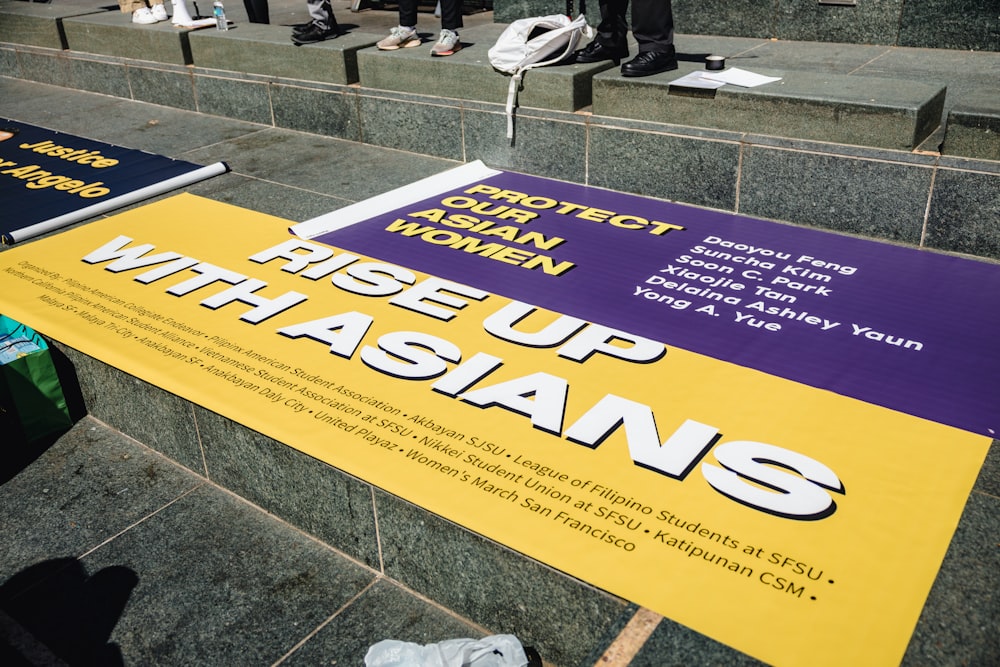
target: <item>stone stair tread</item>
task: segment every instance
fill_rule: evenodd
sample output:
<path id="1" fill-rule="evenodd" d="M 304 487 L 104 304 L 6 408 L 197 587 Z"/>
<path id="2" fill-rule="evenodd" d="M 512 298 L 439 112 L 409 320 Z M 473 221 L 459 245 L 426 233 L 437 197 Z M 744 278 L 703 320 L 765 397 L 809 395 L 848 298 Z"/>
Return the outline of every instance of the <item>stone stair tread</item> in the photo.
<path id="1" fill-rule="evenodd" d="M 728 84 L 714 91 L 700 91 L 693 95 L 670 84 L 683 75 L 700 70 L 699 65 L 684 62 L 678 70 L 639 79 L 623 77 L 614 69 L 594 76 L 593 111 L 597 115 L 815 140 L 907 150 L 915 148 L 938 126 L 946 92 L 945 84 L 937 82 L 915 82 L 890 78 L 794 70 L 777 70 L 754 67 L 748 70 L 762 75 L 782 77 L 779 81 L 751 88 Z"/>

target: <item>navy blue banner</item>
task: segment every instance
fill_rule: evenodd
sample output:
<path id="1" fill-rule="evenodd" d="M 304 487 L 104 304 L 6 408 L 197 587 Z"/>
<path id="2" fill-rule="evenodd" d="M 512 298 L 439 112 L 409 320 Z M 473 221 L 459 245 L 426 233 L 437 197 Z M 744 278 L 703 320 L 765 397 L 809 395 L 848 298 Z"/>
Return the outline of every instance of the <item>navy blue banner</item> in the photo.
<path id="1" fill-rule="evenodd" d="M 146 152 L 112 145 L 46 129 L 9 119 L 0 119 L 0 208 L 3 212 L 0 226 L 3 242 L 7 244 L 61 227 L 224 172 L 228 169 L 221 163 L 207 167 Z"/>

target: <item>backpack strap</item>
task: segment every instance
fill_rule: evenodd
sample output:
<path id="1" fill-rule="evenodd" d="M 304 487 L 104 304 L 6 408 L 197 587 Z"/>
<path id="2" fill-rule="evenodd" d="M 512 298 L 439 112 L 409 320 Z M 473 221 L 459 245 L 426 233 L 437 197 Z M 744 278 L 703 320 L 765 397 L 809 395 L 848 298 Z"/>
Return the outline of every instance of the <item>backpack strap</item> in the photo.
<path id="1" fill-rule="evenodd" d="M 512 144 L 514 135 L 513 120 L 513 116 L 517 101 L 518 92 L 522 79 L 522 74 L 525 68 L 520 68 L 512 75 L 509 86 L 505 109 L 507 121 L 507 138 Z"/>
<path id="2" fill-rule="evenodd" d="M 522 82 L 524 72 L 531 69 L 557 63 L 566 58 L 575 48 L 580 36 L 592 37 L 594 33 L 593 28 L 587 24 L 585 16 L 581 14 L 578 18 L 569 24 L 554 30 L 568 34 L 569 36 L 563 48 L 560 52 L 545 60 L 520 66 L 512 72 L 505 108 L 507 120 L 507 139 L 513 144 L 514 131 L 513 122 L 514 111 L 517 105 L 518 92 Z"/>

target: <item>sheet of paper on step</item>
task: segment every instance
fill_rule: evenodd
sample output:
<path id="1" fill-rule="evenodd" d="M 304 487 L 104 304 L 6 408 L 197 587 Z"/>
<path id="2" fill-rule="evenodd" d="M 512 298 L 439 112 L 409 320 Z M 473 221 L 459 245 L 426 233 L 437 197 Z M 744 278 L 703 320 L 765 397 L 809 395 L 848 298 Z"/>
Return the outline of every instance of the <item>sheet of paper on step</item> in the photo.
<path id="1" fill-rule="evenodd" d="M 669 85 L 688 88 L 711 89 L 717 89 L 726 84 L 724 81 L 718 81 L 705 78 L 704 72 L 696 71 L 669 82 Z"/>
<path id="2" fill-rule="evenodd" d="M 755 87 L 781 80 L 781 77 L 770 77 L 759 74 L 738 68 L 733 67 L 720 72 L 708 72 L 702 73 L 703 78 L 744 87 Z"/>

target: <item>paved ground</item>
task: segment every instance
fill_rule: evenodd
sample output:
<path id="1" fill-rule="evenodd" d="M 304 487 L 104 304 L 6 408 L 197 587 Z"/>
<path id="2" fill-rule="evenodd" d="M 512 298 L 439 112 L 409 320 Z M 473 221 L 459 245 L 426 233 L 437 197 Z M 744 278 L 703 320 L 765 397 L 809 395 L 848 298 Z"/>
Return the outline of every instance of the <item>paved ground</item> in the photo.
<path id="1" fill-rule="evenodd" d="M 32 464 L 0 488 L 0 519 L 6 543 L 0 561 L 6 579 L 0 589 L 0 632 L 0 664 L 61 664 L 52 654 L 72 665 L 156 664 L 188 665 L 359 664 L 368 647 L 381 639 L 405 635 L 412 641 L 432 642 L 452 637 L 477 637 L 485 633 L 255 507 L 88 417 Z"/>

